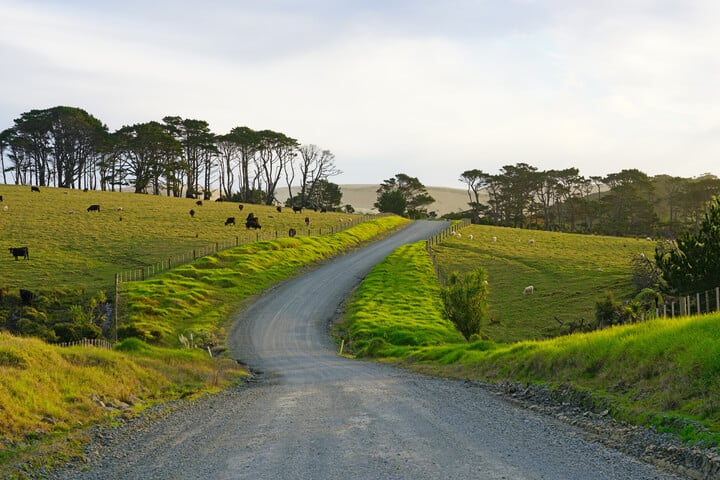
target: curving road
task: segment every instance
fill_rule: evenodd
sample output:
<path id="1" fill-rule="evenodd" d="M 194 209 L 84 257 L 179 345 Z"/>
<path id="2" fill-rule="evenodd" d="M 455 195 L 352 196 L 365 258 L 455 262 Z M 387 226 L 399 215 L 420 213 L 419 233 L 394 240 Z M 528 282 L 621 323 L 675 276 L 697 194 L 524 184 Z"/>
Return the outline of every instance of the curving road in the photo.
<path id="1" fill-rule="evenodd" d="M 326 331 L 329 322 L 335 317 L 342 301 L 377 262 L 399 245 L 424 239 L 447 225 L 436 222 L 416 222 L 402 231 L 271 289 L 245 310 L 235 322 L 228 343 L 233 354 L 261 373 L 257 383 L 202 400 L 175 411 L 161 421 L 130 426 L 98 448 L 98 460 L 89 471 L 69 471 L 66 478 L 93 479 L 389 479 L 669 479 L 678 478 L 585 438 L 584 432 L 545 416 L 515 406 L 477 386 L 456 381 L 423 377 L 385 365 L 338 357 Z"/>

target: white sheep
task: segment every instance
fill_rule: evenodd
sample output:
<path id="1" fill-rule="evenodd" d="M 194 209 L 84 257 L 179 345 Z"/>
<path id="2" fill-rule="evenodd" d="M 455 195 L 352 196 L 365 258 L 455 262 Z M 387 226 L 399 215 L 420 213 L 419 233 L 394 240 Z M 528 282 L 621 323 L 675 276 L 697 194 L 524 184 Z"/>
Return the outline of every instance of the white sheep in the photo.
<path id="1" fill-rule="evenodd" d="M 462 234 L 458 232 L 457 234 L 456 232 L 456 237 L 459 238 L 463 237 L 462 236 Z"/>
<path id="2" fill-rule="evenodd" d="M 492 242 L 497 242 L 497 237 L 495 236 L 492 237 Z"/>
<path id="3" fill-rule="evenodd" d="M 473 235 L 471 234 L 469 234 L 468 238 L 469 240 L 473 240 Z"/>
<path id="4" fill-rule="evenodd" d="M 534 239 L 530 239 L 528 242 L 529 245 L 533 245 L 535 244 L 535 240 Z"/>
<path id="5" fill-rule="evenodd" d="M 530 286 L 525 287 L 523 291 L 523 295 L 532 295 L 534 292 L 534 288 L 531 284 Z"/>

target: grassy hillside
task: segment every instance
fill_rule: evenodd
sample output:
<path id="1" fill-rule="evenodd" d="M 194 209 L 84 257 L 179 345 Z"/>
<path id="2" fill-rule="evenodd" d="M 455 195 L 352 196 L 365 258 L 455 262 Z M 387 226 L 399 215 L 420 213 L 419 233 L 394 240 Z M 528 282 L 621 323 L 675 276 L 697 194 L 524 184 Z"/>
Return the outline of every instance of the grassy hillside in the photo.
<path id="1" fill-rule="evenodd" d="M 720 314 L 672 319 L 661 319 L 589 333 L 562 336 L 547 340 L 528 340 L 539 336 L 532 329 L 545 327 L 536 317 L 550 316 L 557 305 L 576 303 L 577 298 L 593 298 L 597 287 L 583 272 L 591 270 L 573 241 L 584 239 L 573 236 L 555 240 L 556 247 L 545 246 L 541 254 L 521 242 L 513 242 L 514 248 L 487 246 L 470 247 L 469 242 L 487 242 L 486 234 L 499 234 L 504 231 L 474 226 L 461 230 L 464 238 L 473 231 L 473 240 L 449 239 L 438 256 L 440 263 L 453 263 L 460 270 L 488 264 L 488 247 L 498 253 L 494 261 L 499 265 L 490 276 L 491 292 L 502 288 L 493 281 L 501 276 L 507 284 L 514 275 L 534 274 L 532 280 L 549 278 L 556 274 L 572 277 L 566 270 L 577 269 L 586 283 L 577 282 L 569 289 L 554 287 L 547 300 L 540 296 L 523 300 L 524 312 L 506 325 L 487 325 L 482 331 L 491 337 L 513 338 L 513 341 L 487 340 L 467 343 L 441 315 L 435 274 L 422 242 L 397 251 L 374 269 L 358 289 L 339 331 L 351 352 L 438 375 L 500 382 L 504 380 L 544 384 L 554 388 L 570 385 L 610 404 L 613 416 L 638 424 L 655 425 L 659 430 L 676 433 L 691 444 L 720 446 Z M 578 242 L 587 250 L 585 257 L 604 258 L 607 266 L 613 264 L 619 293 L 627 289 L 621 278 L 621 261 L 609 262 L 602 251 L 623 251 L 616 238 L 587 238 L 593 246 Z M 507 318 L 509 301 L 501 294 L 492 297 L 495 314 Z M 399 309 L 394 300 L 395 292 L 406 292 L 402 299 L 403 304 L 422 306 L 414 309 Z M 541 236 L 536 235 L 535 247 L 552 239 L 553 235 Z M 458 251 L 462 251 L 464 262 L 460 262 Z M 365 314 L 371 305 L 374 315 Z M 512 230 L 504 230 L 507 239 Z M 518 296 L 517 285 L 512 291 Z"/>
<path id="2" fill-rule="evenodd" d="M 631 278 L 631 258 L 641 252 L 652 257 L 655 244 L 649 240 L 560 233 L 475 225 L 460 230 L 461 238 L 451 237 L 434 249 L 442 272 L 445 277 L 452 271 L 464 271 L 480 266 L 487 270 L 490 284 L 491 322 L 483 333 L 495 341 L 505 342 L 552 337 L 562 333 L 562 327 L 554 317 L 565 323 L 583 318 L 589 321 L 594 319 L 594 301 L 606 291 L 612 291 L 617 299 L 628 299 L 633 293 Z M 534 287 L 534 295 L 523 295 L 524 288 L 530 285 Z"/>
<path id="3" fill-rule="evenodd" d="M 125 193 L 42 188 L 40 192 L 31 192 L 28 186 L 0 185 L 0 193 L 3 197 L 0 207 L 0 286 L 13 291 L 19 288 L 34 290 L 49 288 L 80 288 L 90 292 L 113 286 L 115 272 L 151 265 L 172 257 L 186 255 L 196 249 L 214 249 L 216 244 L 228 246 L 287 235 L 289 228 L 295 228 L 300 236 L 314 235 L 335 231 L 361 216 L 328 212 L 305 211 L 300 214 L 286 208 L 279 214 L 274 207 L 246 204 L 241 211 L 238 203 L 205 201 L 200 207 L 191 199 Z M 29 246 L 30 260 L 14 260 L 7 248 Z M 243 222 L 250 211 L 261 220 L 262 230 L 247 230 Z M 87 207 L 93 204 L 100 205 L 100 212 L 88 212 Z M 236 225 L 225 226 L 225 220 L 231 216 L 236 218 Z M 305 217 L 310 218 L 310 228 L 305 225 Z M 196 211 L 193 218 L 189 213 L 190 209 Z"/>

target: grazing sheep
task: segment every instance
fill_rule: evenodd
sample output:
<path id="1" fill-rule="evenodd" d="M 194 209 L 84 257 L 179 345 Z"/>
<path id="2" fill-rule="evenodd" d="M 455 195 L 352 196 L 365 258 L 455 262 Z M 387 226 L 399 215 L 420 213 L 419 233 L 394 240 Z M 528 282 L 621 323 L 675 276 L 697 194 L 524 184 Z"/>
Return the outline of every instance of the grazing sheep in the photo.
<path id="1" fill-rule="evenodd" d="M 70 215 L 77 213 L 74 211 L 76 210 L 70 210 L 66 213 Z"/>
<path id="2" fill-rule="evenodd" d="M 652 241 L 652 238 L 648 236 L 647 238 L 646 236 L 646 240 L 648 241 Z"/>
<path id="3" fill-rule="evenodd" d="M 469 234 L 468 238 L 469 240 L 473 240 L 473 238 L 474 238 L 472 234 Z"/>
<path id="4" fill-rule="evenodd" d="M 533 245 L 535 244 L 535 240 L 534 239 L 530 239 L 528 242 L 529 245 Z"/>
<path id="5" fill-rule="evenodd" d="M 495 236 L 492 237 L 492 242 L 497 242 L 497 237 Z"/>
<path id="6" fill-rule="evenodd" d="M 6 205 L 4 206 L 3 207 L 3 211 L 7 211 L 8 210 L 8 206 Z"/>
<path id="7" fill-rule="evenodd" d="M 531 284 L 530 286 L 525 287 L 523 291 L 523 295 L 532 295 L 534 292 L 534 288 Z"/>
<path id="8" fill-rule="evenodd" d="M 117 206 L 116 211 L 121 212 L 123 211 L 123 207 L 118 207 Z"/>

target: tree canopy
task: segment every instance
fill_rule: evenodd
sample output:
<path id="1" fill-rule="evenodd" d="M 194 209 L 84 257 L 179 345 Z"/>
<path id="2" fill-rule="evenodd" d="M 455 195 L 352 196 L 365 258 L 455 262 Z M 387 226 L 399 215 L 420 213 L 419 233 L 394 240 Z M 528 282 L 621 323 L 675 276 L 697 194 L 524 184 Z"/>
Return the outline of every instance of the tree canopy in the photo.
<path id="1" fill-rule="evenodd" d="M 687 230 L 678 237 L 673 248 L 667 250 L 661 247 L 656 248 L 655 255 L 657 265 L 661 272 L 668 293 L 683 295 L 711 289 L 720 285 L 720 197 L 715 197 L 709 204 L 697 231 Z"/>
<path id="2" fill-rule="evenodd" d="M 395 177 L 385 180 L 377 191 L 377 200 L 374 205 L 382 213 L 393 213 L 413 219 L 424 218 L 428 217 L 427 206 L 433 203 L 435 199 L 427 193 L 425 186 L 415 177 L 411 177 L 403 173 L 398 173 Z"/>

